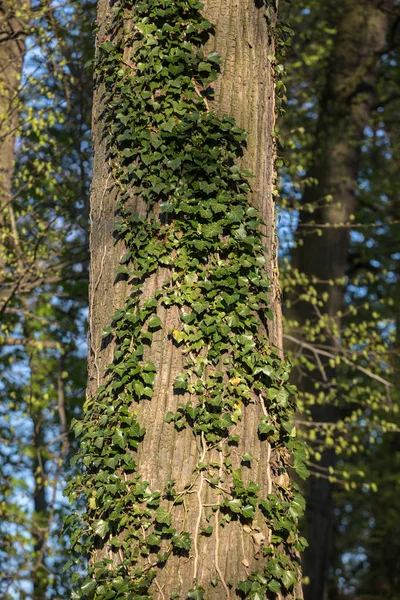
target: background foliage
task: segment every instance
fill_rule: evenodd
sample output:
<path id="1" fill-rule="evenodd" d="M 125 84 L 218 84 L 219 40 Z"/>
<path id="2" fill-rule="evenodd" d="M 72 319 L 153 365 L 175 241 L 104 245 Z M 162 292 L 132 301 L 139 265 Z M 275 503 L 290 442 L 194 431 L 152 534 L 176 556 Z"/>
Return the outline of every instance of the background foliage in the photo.
<path id="1" fill-rule="evenodd" d="M 23 10 L 26 40 L 25 64 L 22 79 L 8 112 L 1 115 L 4 135 L 16 136 L 16 147 L 11 199 L 2 198 L 2 224 L 1 252 L 5 264 L 0 273 L 1 299 L 0 367 L 1 371 L 0 438 L 0 598 L 59 598 L 68 596 L 68 577 L 63 574 L 68 539 L 59 537 L 66 506 L 61 494 L 69 469 L 69 457 L 73 451 L 72 438 L 68 432 L 71 417 L 80 413 L 86 381 L 85 354 L 85 319 L 87 303 L 88 229 L 88 199 L 91 153 L 90 129 L 91 73 L 84 65 L 92 55 L 93 38 L 94 2 L 51 3 L 45 1 L 18 8 L 14 5 L 9 10 L 18 18 Z M 16 130 L 8 131 L 6 125 L 12 111 L 18 112 Z"/>

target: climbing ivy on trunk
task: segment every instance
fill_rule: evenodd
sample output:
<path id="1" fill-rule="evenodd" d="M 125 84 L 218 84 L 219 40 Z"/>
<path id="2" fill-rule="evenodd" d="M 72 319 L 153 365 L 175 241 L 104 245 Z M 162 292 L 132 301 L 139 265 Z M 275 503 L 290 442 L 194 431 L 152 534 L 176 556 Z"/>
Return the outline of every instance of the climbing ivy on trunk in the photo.
<path id="1" fill-rule="evenodd" d="M 97 373 L 99 388 L 87 399 L 84 420 L 74 424 L 75 433 L 81 436 L 81 473 L 69 487 L 71 501 L 84 496 L 87 509 L 68 518 L 75 560 L 89 554 L 89 572 L 74 598 L 174 598 L 301 598 L 299 553 L 305 546 L 298 534 L 297 521 L 304 508 L 303 499 L 287 473 L 291 465 L 302 478 L 307 474 L 304 448 L 297 440 L 291 421 L 295 406 L 294 388 L 289 383 L 289 365 L 269 340 L 267 319 L 273 317 L 267 301 L 270 286 L 265 267 L 267 259 L 259 213 L 249 202 L 252 175 L 237 166 L 246 148 L 246 135 L 230 116 L 219 117 L 210 109 L 213 82 L 218 78 L 220 58 L 216 52 L 204 53 L 204 45 L 214 31 L 197 0 L 122 0 L 115 5 L 98 39 L 96 76 L 102 95 L 108 178 L 118 199 L 116 207 L 115 243 L 125 249 L 116 273 L 116 282 L 126 281 L 126 303 L 117 309 L 103 333 L 103 347 L 113 346 L 113 359 L 105 375 Z M 152 433 L 152 424 L 143 419 L 142 407 L 157 402 L 164 415 L 166 445 L 189 431 L 195 447 L 195 457 L 188 450 L 189 476 L 181 488 L 171 476 L 160 490 L 152 487 L 143 473 L 144 442 Z M 235 581 L 227 578 L 220 556 L 220 540 L 229 530 L 243 540 L 242 572 Z M 161 362 L 169 360 L 164 348 L 179 350 L 182 368 L 173 378 L 171 395 L 155 393 Z M 169 565 L 175 565 L 174 577 L 165 579 Z M 209 556 L 204 556 L 204 539 L 209 540 Z M 153 349 L 161 344 L 164 349 L 161 353 Z"/>

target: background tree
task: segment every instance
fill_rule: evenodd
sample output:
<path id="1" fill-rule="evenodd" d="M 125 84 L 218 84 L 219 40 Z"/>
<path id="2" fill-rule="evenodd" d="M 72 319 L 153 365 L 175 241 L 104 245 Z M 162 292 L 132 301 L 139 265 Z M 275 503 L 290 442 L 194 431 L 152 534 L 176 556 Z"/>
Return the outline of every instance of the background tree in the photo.
<path id="1" fill-rule="evenodd" d="M 297 381 L 305 410 L 314 420 L 314 427 L 299 416 L 299 422 L 310 443 L 310 465 L 314 474 L 305 489 L 309 507 L 305 527 L 310 545 L 305 557 L 305 571 L 312 581 L 305 589 L 306 598 L 321 598 L 328 593 L 328 569 L 346 554 L 342 525 L 336 542 L 332 539 L 335 516 L 332 494 L 335 481 L 355 489 L 359 480 L 365 478 L 360 491 L 340 492 L 344 520 L 348 523 L 346 503 L 372 503 L 370 488 L 373 473 L 365 473 L 365 458 L 360 462 L 355 454 L 368 450 L 368 460 L 373 461 L 374 443 L 382 439 L 382 431 L 396 428 L 393 406 L 395 399 L 392 383 L 393 311 L 390 307 L 390 298 L 377 291 L 383 284 L 385 288 L 394 274 L 392 252 L 377 239 L 391 231 L 391 242 L 398 236 L 390 211 L 380 209 L 387 201 L 382 186 L 373 190 L 375 177 L 382 181 L 381 161 L 376 162 L 376 154 L 381 152 L 383 128 L 378 136 L 371 136 L 371 128 L 382 127 L 381 113 L 389 100 L 393 111 L 395 62 L 393 54 L 396 25 L 396 3 L 357 2 L 325 3 L 323 7 L 312 2 L 303 2 L 292 9 L 290 17 L 298 35 L 286 65 L 289 70 L 288 90 L 289 106 L 283 121 L 287 143 L 286 157 L 290 160 L 284 180 L 284 196 L 295 217 L 294 246 L 283 282 L 286 298 L 288 325 L 285 336 L 293 349 L 293 358 L 297 365 Z M 391 69 L 392 89 L 383 91 L 381 81 Z M 376 258 L 378 246 L 381 263 L 376 270 Z M 341 550 L 337 555 L 332 553 L 332 543 Z M 288 256 L 290 245 L 282 251 Z M 354 582 L 346 589 L 354 591 Z M 387 223 L 381 229 L 382 217 Z"/>
<path id="2" fill-rule="evenodd" d="M 68 428 L 71 416 L 79 412 L 85 383 L 83 320 L 86 303 L 87 257 L 86 237 L 90 164 L 90 135 L 91 74 L 83 68 L 91 54 L 91 3 L 66 3 L 60 7 L 44 2 L 17 5 L 5 2 L 1 4 L 2 13 L 0 47 L 2 55 L 1 108 L 1 157 L 7 162 L 2 166 L 0 307 L 1 321 L 0 347 L 1 383 L 0 434 L 1 525 L 0 530 L 0 594 L 3 599 L 62 597 L 68 594 L 68 578 L 61 572 L 66 560 L 67 538 L 58 540 L 65 506 L 61 492 L 68 469 L 66 460 L 69 450 Z M 24 66 L 25 38 L 27 42 Z"/>

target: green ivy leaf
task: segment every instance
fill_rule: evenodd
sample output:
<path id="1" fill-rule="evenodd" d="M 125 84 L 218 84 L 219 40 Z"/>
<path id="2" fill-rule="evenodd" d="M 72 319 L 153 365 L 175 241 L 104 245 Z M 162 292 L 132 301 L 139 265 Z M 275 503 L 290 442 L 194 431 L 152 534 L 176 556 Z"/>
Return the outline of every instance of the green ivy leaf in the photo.
<path id="1" fill-rule="evenodd" d="M 295 458 L 294 463 L 294 468 L 297 474 L 304 480 L 310 475 L 309 471 L 306 465 L 302 460 Z"/>
<path id="2" fill-rule="evenodd" d="M 99 536 L 102 539 L 104 539 L 109 531 L 109 526 L 107 522 L 103 520 L 99 520 L 94 522 L 92 528 L 95 534 Z"/>
<path id="3" fill-rule="evenodd" d="M 273 580 L 268 583 L 268 589 L 273 592 L 275 593 L 279 593 L 281 590 L 281 585 L 277 580 Z"/>
<path id="4" fill-rule="evenodd" d="M 269 420 L 267 416 L 263 416 L 260 421 L 259 425 L 258 430 L 261 435 L 267 435 L 275 432 L 275 426 L 270 423 L 269 424 Z"/>
<path id="5" fill-rule="evenodd" d="M 147 537 L 146 541 L 149 546 L 159 546 L 161 545 L 161 541 L 160 537 L 153 534 L 151 534 Z"/>
<path id="6" fill-rule="evenodd" d="M 189 591 L 187 597 L 188 599 L 193 600 L 203 600 L 204 596 L 204 590 L 202 587 L 198 587 L 198 588 L 190 590 Z"/>
<path id="7" fill-rule="evenodd" d="M 179 375 L 175 378 L 174 383 L 174 389 L 177 390 L 186 390 L 188 386 L 187 378 L 186 375 Z"/>
<path id="8" fill-rule="evenodd" d="M 157 329 L 161 327 L 162 326 L 162 322 L 160 318 L 157 316 L 153 316 L 149 321 L 148 325 L 149 329 Z"/>
<path id="9" fill-rule="evenodd" d="M 113 444 L 118 446 L 122 449 L 125 449 L 126 445 L 126 439 L 122 431 L 123 430 L 117 429 L 115 433 L 112 437 L 112 440 Z"/>
<path id="10" fill-rule="evenodd" d="M 246 505 L 241 511 L 242 516 L 247 519 L 253 519 L 255 515 L 254 507 L 250 505 Z"/>
<path id="11" fill-rule="evenodd" d="M 155 518 L 157 523 L 165 524 L 169 526 L 171 523 L 171 517 L 169 513 L 164 507 L 160 506 L 155 512 Z"/>
<path id="12" fill-rule="evenodd" d="M 297 580 L 297 576 L 296 572 L 292 571 L 284 571 L 282 575 L 282 582 L 286 589 L 290 588 L 295 584 Z"/>
<path id="13" fill-rule="evenodd" d="M 95 589 L 98 584 L 96 580 L 92 579 L 88 579 L 82 584 L 81 588 L 81 592 L 85 594 L 86 595 L 90 594 Z"/>
<path id="14" fill-rule="evenodd" d="M 227 505 L 232 512 L 236 513 L 240 513 L 242 509 L 242 504 L 240 500 L 241 499 L 232 499 L 227 502 Z"/>

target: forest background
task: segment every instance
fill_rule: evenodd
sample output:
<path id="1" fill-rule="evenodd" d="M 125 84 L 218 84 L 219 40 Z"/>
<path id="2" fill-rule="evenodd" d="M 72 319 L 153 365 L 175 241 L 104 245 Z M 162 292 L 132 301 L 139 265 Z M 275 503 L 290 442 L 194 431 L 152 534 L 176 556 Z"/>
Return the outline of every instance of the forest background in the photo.
<path id="1" fill-rule="evenodd" d="M 398 56 L 400 45 L 400 8 L 395 0 L 298 1 L 281 5 L 279 57 L 275 68 L 280 77 L 277 86 L 279 117 L 277 129 L 279 188 L 277 202 L 286 351 L 293 362 L 298 394 L 297 430 L 307 440 L 309 477 L 304 487 L 308 507 L 302 528 L 309 544 L 304 560 L 306 600 L 399 598 L 400 548 L 398 341 L 400 202 L 398 195 L 400 100 Z M 13 3 L 5 0 L 0 4 L 0 177 L 1 195 L 0 311 L 1 315 L 0 383 L 0 599 L 71 597 L 70 574 L 66 571 L 69 531 L 58 537 L 69 508 L 61 492 L 74 469 L 69 462 L 76 452 L 76 442 L 70 431 L 71 420 L 81 416 L 86 380 L 86 343 L 89 200 L 91 169 L 91 143 L 90 134 L 95 8 L 94 1 Z"/>

